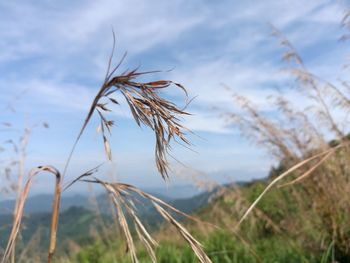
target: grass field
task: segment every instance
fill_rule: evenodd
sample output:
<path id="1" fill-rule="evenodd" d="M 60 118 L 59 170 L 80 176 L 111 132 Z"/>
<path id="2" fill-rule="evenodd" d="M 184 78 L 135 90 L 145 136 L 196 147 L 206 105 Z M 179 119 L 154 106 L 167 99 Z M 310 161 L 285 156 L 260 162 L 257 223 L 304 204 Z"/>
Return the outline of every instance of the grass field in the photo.
<path id="1" fill-rule="evenodd" d="M 227 126 L 240 132 L 240 138 L 263 150 L 275 164 L 265 178 L 237 184 L 222 184 L 208 180 L 199 182 L 204 192 L 186 199 L 167 200 L 110 176 L 97 173 L 104 167 L 110 165 L 118 148 L 112 145 L 113 128 L 119 115 L 114 110 L 124 104 L 134 123 L 153 135 L 154 167 L 164 182 L 168 183 L 173 175 L 170 160 L 175 159 L 171 151 L 176 142 L 185 148 L 193 148 L 190 138 L 194 134 L 185 126 L 184 117 L 191 115 L 187 107 L 192 101 L 185 84 L 167 78 L 168 71 L 142 71 L 139 67 L 121 71 L 120 67 L 124 66 L 126 53 L 116 60 L 116 36 L 112 30 L 113 44 L 101 86 L 95 90 L 72 145 L 65 146 L 68 154 L 59 168 L 46 164 L 45 156 L 41 156 L 43 165 L 35 167 L 26 167 L 26 161 L 31 153 L 26 150 L 33 131 L 39 128 L 50 128 L 46 121 L 25 128 L 16 142 L 13 138 L 5 140 L 3 150 L 7 155 L 1 160 L 3 184 L 0 191 L 15 198 L 13 210 L 6 214 L 0 214 L 2 221 L 0 225 L 0 253 L 3 263 L 12 262 L 103 263 L 126 262 L 155 262 L 174 263 L 199 262 L 204 263 L 275 262 L 350 262 L 350 153 L 349 140 L 350 84 L 345 77 L 334 82 L 328 81 L 310 71 L 303 58 L 284 34 L 275 28 L 271 27 L 273 37 L 283 50 L 282 58 L 290 86 L 285 86 L 282 93 L 278 90 L 263 101 L 269 105 L 262 108 L 247 97 L 230 90 L 234 107 L 227 109 L 212 105 L 218 111 L 217 118 L 226 122 Z M 73 177 L 66 176 L 75 161 L 78 145 L 82 144 L 82 136 L 95 128 L 105 154 L 106 162 Z M 25 207 L 31 193 L 33 183 L 44 175 L 50 176 L 54 185 L 52 211 L 48 212 L 26 213 Z M 92 190 L 85 193 L 90 199 L 91 209 L 73 206 L 62 212 L 60 208 L 65 194 L 78 184 L 100 189 L 104 193 L 103 202 L 95 196 Z M 165 91 L 171 90 L 183 98 L 183 106 L 171 100 Z M 350 26 L 350 15 L 348 11 L 339 22 L 347 30 Z M 3 126 L 11 133 L 11 120 L 3 120 Z"/>

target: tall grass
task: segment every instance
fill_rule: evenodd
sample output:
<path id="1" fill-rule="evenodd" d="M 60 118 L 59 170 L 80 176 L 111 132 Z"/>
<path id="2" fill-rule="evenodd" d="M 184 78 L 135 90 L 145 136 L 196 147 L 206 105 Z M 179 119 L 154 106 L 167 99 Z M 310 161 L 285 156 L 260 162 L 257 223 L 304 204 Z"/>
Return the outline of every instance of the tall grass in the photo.
<path id="1" fill-rule="evenodd" d="M 33 125 L 26 124 L 22 132 L 15 127 L 11 120 L 7 121 L 3 120 L 2 125 L 3 129 L 0 130 L 0 132 L 8 134 L 8 138 L 0 147 L 0 153 L 5 153 L 0 162 L 2 167 L 1 175 L 4 175 L 3 183 L 0 189 L 0 194 L 8 196 L 14 197 L 15 201 L 14 208 L 12 212 L 14 222 L 17 216 L 19 212 L 19 207 L 21 198 L 21 194 L 25 177 L 24 171 L 27 157 L 27 148 L 32 132 L 39 127 L 49 128 L 49 125 L 45 122 L 37 123 Z M 15 106 L 28 90 L 24 90 L 17 94 L 2 110 L 6 113 L 17 114 Z M 11 262 L 15 262 L 15 244 L 12 249 Z M 10 136 L 11 132 L 16 134 L 19 133 L 19 136 Z"/>
<path id="2" fill-rule="evenodd" d="M 228 121 L 240 129 L 242 135 L 268 151 L 279 163 L 270 176 L 270 182 L 257 196 L 238 222 L 237 227 L 246 219 L 271 190 L 278 188 L 286 188 L 291 199 L 298 207 L 299 217 L 284 218 L 284 230 L 290 234 L 298 233 L 311 227 L 319 231 L 318 238 L 303 235 L 307 244 L 315 249 L 331 243 L 334 248 L 333 257 L 340 259 L 349 258 L 350 248 L 350 194 L 349 166 L 350 160 L 348 115 L 350 111 L 350 86 L 346 79 L 340 80 L 336 83 L 327 81 L 309 71 L 302 58 L 284 35 L 273 27 L 273 34 L 285 49 L 283 59 L 288 65 L 286 71 L 294 80 L 292 91 L 304 105 L 298 105 L 298 101 L 293 101 L 281 92 L 277 92 L 269 97 L 269 112 L 259 110 L 258 106 L 245 97 L 234 94 L 234 102 L 240 110 L 226 115 Z"/>
<path id="3" fill-rule="evenodd" d="M 111 110 L 111 106 L 121 103 L 115 99 L 114 94 L 120 93 L 124 98 L 136 123 L 148 127 L 155 133 L 155 158 L 157 169 L 165 181 L 169 176 L 169 165 L 168 158 L 171 142 L 178 139 L 187 145 L 191 144 L 185 137 L 186 128 L 181 123 L 182 116 L 190 114 L 185 111 L 187 104 L 182 108 L 162 97 L 160 91 L 173 86 L 184 92 L 187 99 L 187 91 L 181 84 L 168 80 L 157 80 L 149 82 L 139 82 L 138 78 L 145 75 L 150 75 L 160 71 L 139 71 L 138 68 L 126 71 L 118 75 L 117 72 L 127 54 L 112 68 L 115 42 L 114 43 L 105 78 L 90 107 L 68 157 L 62 174 L 55 167 L 44 165 L 31 170 L 24 186 L 20 191 L 12 228 L 2 260 L 3 263 L 8 262 L 13 254 L 12 260 L 14 260 L 15 246 L 22 222 L 24 207 L 33 178 L 39 174 L 44 172 L 53 174 L 56 178 L 51 223 L 49 249 L 47 262 L 52 262 L 56 246 L 56 238 L 59 220 L 59 210 L 61 194 L 75 184 L 79 182 L 94 183 L 101 185 L 110 194 L 117 211 L 119 223 L 123 231 L 132 262 L 137 262 L 136 249 L 127 219 L 128 215 L 135 227 L 138 236 L 147 249 L 152 261 L 156 262 L 154 248 L 157 244 L 139 218 L 134 203 L 134 197 L 130 195 L 131 191 L 144 199 L 150 200 L 161 216 L 174 226 L 177 231 L 190 246 L 200 262 L 211 262 L 204 252 L 201 244 L 188 232 L 186 228 L 177 221 L 171 213 L 176 213 L 194 219 L 155 197 L 140 190 L 135 187 L 118 182 L 109 182 L 103 181 L 93 176 L 98 167 L 92 169 L 70 181 L 64 180 L 76 147 L 94 114 L 99 118 L 100 122 L 98 129 L 101 135 L 107 159 L 112 160 L 111 148 L 108 137 L 112 132 L 114 121 L 105 114 Z M 114 42 L 115 38 L 113 33 Z"/>
<path id="4" fill-rule="evenodd" d="M 254 182 L 243 187 L 225 186 L 214 192 L 212 201 L 204 211 L 199 211 L 197 215 L 221 228 L 185 223 L 188 227 L 201 236 L 204 241 L 207 255 L 214 262 L 348 262 L 350 258 L 350 220 L 349 139 L 348 115 L 350 108 L 350 84 L 345 79 L 335 83 L 326 81 L 309 71 L 293 46 L 281 32 L 273 28 L 273 34 L 285 49 L 283 59 L 289 67 L 284 71 L 291 76 L 294 84 L 293 91 L 298 99 L 307 102 L 301 106 L 282 93 L 277 92 L 270 97 L 269 113 L 260 109 L 245 97 L 234 94 L 234 103 L 239 108 L 237 112 L 224 114 L 229 123 L 239 128 L 244 136 L 267 151 L 277 162 L 277 166 L 272 168 L 269 177 L 266 181 Z M 178 240 L 174 240 L 172 231 L 164 227 L 158 234 L 159 238 L 166 245 L 155 251 L 160 262 L 196 262 L 193 258 Z M 213 190 L 213 182 L 207 183 L 200 180 L 197 171 L 192 171 L 191 175 L 195 183 Z M 343 20 L 343 26 L 349 26 L 348 15 Z"/>
<path id="5" fill-rule="evenodd" d="M 350 110 L 350 83 L 345 79 L 335 83 L 327 81 L 310 72 L 294 47 L 282 33 L 273 28 L 273 34 L 285 49 L 283 59 L 288 65 L 286 71 L 294 80 L 293 92 L 308 103 L 302 107 L 280 92 L 270 96 L 270 114 L 258 109 L 256 105 L 241 95 L 233 94 L 234 102 L 239 108 L 238 112 L 232 112 L 225 115 L 230 124 L 237 126 L 243 135 L 269 152 L 277 161 L 278 165 L 272 169 L 267 182 L 255 183 L 244 188 L 225 186 L 214 192 L 206 212 L 198 212 L 203 220 L 211 220 L 212 224 L 205 224 L 197 219 L 182 212 L 158 198 L 130 185 L 115 181 L 107 182 L 95 176 L 98 166 L 71 180 L 65 180 L 75 149 L 94 115 L 100 120 L 97 130 L 101 136 L 107 160 L 112 160 L 112 152 L 109 140 L 115 122 L 106 114 L 112 110 L 112 106 L 122 103 L 114 95 L 118 93 L 124 98 L 136 123 L 151 129 L 155 137 L 155 161 L 157 169 L 164 180 L 169 178 L 169 153 L 173 140 L 190 145 L 186 137 L 187 128 L 182 125 L 181 118 L 189 114 L 186 110 L 188 93 L 181 84 L 168 80 L 140 81 L 139 77 L 160 71 L 141 71 L 136 69 L 116 74 L 126 55 L 113 67 L 114 44 L 103 83 L 88 108 L 87 114 L 74 142 L 62 172 L 54 167 L 46 165 L 32 169 L 25 183 L 23 172 L 28 131 L 22 142 L 16 193 L 17 197 L 12 228 L 2 262 L 15 261 L 15 246 L 20 230 L 25 204 L 33 178 L 43 172 L 52 174 L 56 179 L 47 262 L 52 262 L 56 248 L 56 237 L 59 224 L 59 208 L 61 195 L 73 185 L 79 183 L 95 184 L 103 188 L 109 195 L 116 213 L 114 219 L 119 225 L 125 240 L 130 259 L 119 259 L 126 262 L 138 262 L 139 257 L 154 262 L 192 262 L 196 260 L 203 262 L 266 262 L 307 262 L 350 261 L 350 222 L 349 137 L 348 117 Z M 168 225 L 158 234 L 151 233 L 140 218 L 135 204 L 148 200 L 160 216 L 173 226 L 173 230 L 168 229 Z M 113 263 L 114 258 L 98 242 L 94 247 L 78 254 L 79 262 L 98 262 L 102 256 Z M 186 100 L 183 109 L 162 96 L 160 91 L 172 87 L 184 92 Z M 177 243 L 178 249 L 168 243 L 170 236 L 173 240 L 173 231 L 179 233 L 182 241 Z M 190 226 L 203 238 L 205 247 L 187 230 Z M 193 223 L 179 223 L 177 216 L 188 218 Z M 343 27 L 349 27 L 349 13 L 342 20 Z M 207 186 L 212 190 L 218 186 L 211 182 Z M 19 261 L 23 260 L 28 248 L 19 257 Z M 203 184 L 194 173 L 193 177 L 199 184 Z M 163 235 L 163 240 L 159 243 L 156 238 Z M 183 239 L 190 245 L 184 248 Z M 194 222 L 201 223 L 194 227 Z M 342 39 L 349 38 L 346 34 Z M 144 249 L 138 250 L 141 245 Z"/>

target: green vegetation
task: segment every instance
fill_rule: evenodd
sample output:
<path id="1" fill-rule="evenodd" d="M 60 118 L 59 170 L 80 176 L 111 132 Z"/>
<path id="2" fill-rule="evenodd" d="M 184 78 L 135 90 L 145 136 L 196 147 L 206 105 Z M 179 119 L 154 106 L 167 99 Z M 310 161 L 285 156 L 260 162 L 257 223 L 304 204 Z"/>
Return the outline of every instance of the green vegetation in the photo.
<path id="1" fill-rule="evenodd" d="M 190 231 L 201 240 L 207 254 L 213 262 L 223 263 L 250 262 L 331 262 L 332 253 L 334 248 L 332 241 L 324 240 L 323 248 L 316 245 L 322 236 L 326 236 L 326 231 L 319 232 L 319 229 L 314 226 L 306 225 L 295 234 L 287 226 L 291 222 L 305 215 L 301 215 L 300 207 L 289 194 L 290 189 L 282 189 L 271 192 L 257 207 L 257 212 L 245 223 L 237 234 L 234 234 L 232 228 L 237 223 L 239 211 L 237 207 L 246 195 L 247 201 L 255 199 L 267 183 L 259 181 L 237 189 L 227 187 L 224 194 L 220 196 L 196 213 L 199 219 L 208 220 L 223 228 L 218 230 L 190 222 L 186 223 Z M 172 232 L 168 226 L 164 226 L 154 235 L 159 237 L 160 243 L 156 251 L 158 262 L 173 263 L 198 262 L 189 246 L 178 240 L 174 240 Z M 131 262 L 125 255 L 125 244 L 121 243 L 108 244 L 98 241 L 83 248 L 75 255 L 71 255 L 70 262 L 82 263 L 99 262 L 113 263 L 118 257 L 118 262 Z M 141 262 L 151 262 L 147 253 L 142 247 L 138 245 L 138 257 Z M 345 262 L 350 259 L 348 255 L 337 255 L 338 260 Z M 223 229 L 228 226 L 232 226 L 231 229 Z M 124 257 L 124 261 L 119 260 Z M 236 198 L 239 193 L 240 197 Z"/>
<path id="2" fill-rule="evenodd" d="M 156 166 L 163 179 L 167 179 L 169 169 L 168 156 L 172 140 L 191 145 L 185 136 L 187 130 L 179 120 L 189 112 L 162 97 L 162 90 L 173 85 L 188 95 L 183 85 L 167 80 L 157 80 L 149 82 L 137 82 L 138 77 L 156 72 L 140 72 L 138 68 L 117 75 L 116 71 L 124 58 L 112 69 L 112 52 L 105 80 L 96 95 L 71 151 L 62 174 L 53 166 L 40 166 L 31 170 L 27 180 L 23 180 L 23 172 L 18 176 L 17 197 L 13 215 L 5 218 L 5 223 L 12 224 L 12 228 L 3 228 L 0 233 L 7 245 L 2 252 L 3 262 L 14 262 L 15 252 L 19 253 L 17 262 L 38 262 L 48 258 L 48 262 L 96 263 L 133 262 L 162 262 L 166 263 L 195 262 L 209 263 L 264 262 L 350 262 L 350 157 L 348 115 L 350 108 L 350 84 L 342 80 L 338 86 L 319 78 L 308 70 L 290 42 L 276 29 L 273 33 L 286 50 L 284 57 L 291 65 L 289 70 L 297 87 L 295 91 L 299 97 L 304 96 L 305 104 L 300 108 L 282 94 L 273 94 L 270 113 L 260 109 L 246 98 L 238 95 L 232 96 L 239 112 L 224 113 L 230 124 L 235 125 L 245 137 L 268 151 L 278 164 L 266 179 L 239 186 L 227 185 L 218 187 L 194 198 L 166 203 L 160 199 L 131 185 L 116 181 L 103 181 L 94 175 L 99 167 L 94 168 L 66 184 L 62 183 L 76 146 L 95 112 L 100 121 L 98 129 L 102 137 L 106 155 L 111 160 L 111 148 L 108 140 L 114 122 L 108 114 L 110 105 L 120 103 L 110 95 L 117 93 L 124 97 L 137 124 L 149 127 L 156 137 L 155 148 Z M 92 212 L 81 208 L 74 207 L 60 214 L 61 193 L 77 182 L 98 185 L 108 192 L 110 213 L 102 214 L 97 200 L 95 203 L 96 210 Z M 53 209 L 51 214 L 35 214 L 27 219 L 24 210 L 32 178 L 42 172 L 48 172 L 56 178 Z M 350 18 L 347 13 L 345 23 Z M 51 217 L 51 226 L 47 225 Z M 181 211 L 194 214 L 187 215 Z"/>

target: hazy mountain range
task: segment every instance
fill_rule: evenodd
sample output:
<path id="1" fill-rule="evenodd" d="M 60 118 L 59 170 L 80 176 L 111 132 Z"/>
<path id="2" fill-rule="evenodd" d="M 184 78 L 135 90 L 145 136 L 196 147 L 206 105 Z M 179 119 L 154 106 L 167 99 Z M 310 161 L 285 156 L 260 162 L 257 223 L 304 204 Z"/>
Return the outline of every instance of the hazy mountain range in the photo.
<path id="1" fill-rule="evenodd" d="M 195 187 L 190 185 L 183 185 L 181 186 L 173 186 L 161 188 L 154 188 L 144 189 L 145 192 L 149 193 L 158 197 L 167 202 L 173 203 L 173 202 L 181 204 L 185 200 L 190 199 L 195 196 L 200 194 L 202 191 Z M 48 194 L 39 194 L 28 198 L 25 205 L 25 214 L 41 213 L 50 212 L 52 207 L 53 196 Z M 91 196 L 86 195 L 82 194 L 75 194 L 73 195 L 62 195 L 61 203 L 60 208 L 62 212 L 72 207 L 81 207 L 90 210 L 94 209 L 94 202 Z M 13 210 L 15 204 L 15 200 L 2 200 L 0 203 L 0 215 L 11 214 Z M 101 210 L 107 210 L 109 205 L 108 198 L 106 194 L 100 194 L 95 198 Z"/>

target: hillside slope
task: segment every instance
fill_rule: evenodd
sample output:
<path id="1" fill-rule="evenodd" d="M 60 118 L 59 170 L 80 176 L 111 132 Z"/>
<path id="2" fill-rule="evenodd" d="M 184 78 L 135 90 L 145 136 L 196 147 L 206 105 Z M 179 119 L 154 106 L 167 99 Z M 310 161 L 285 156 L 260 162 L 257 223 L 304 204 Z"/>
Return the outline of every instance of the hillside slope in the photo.
<path id="1" fill-rule="evenodd" d="M 191 201 L 195 202 L 205 199 L 207 204 L 197 208 L 194 215 L 201 220 L 215 224 L 219 229 L 211 225 L 194 223 L 187 220 L 182 221 L 195 237 L 202 242 L 206 252 L 213 262 L 221 263 L 252 262 L 331 262 L 331 254 L 336 255 L 338 262 L 349 262 L 349 254 L 342 252 L 327 236 L 327 229 L 320 222 L 320 215 L 315 211 L 310 210 L 311 200 L 302 204 L 297 203 L 303 192 L 298 187 L 292 188 L 277 189 L 271 192 L 260 202 L 258 206 L 237 231 L 234 230 L 239 219 L 251 203 L 266 186 L 267 181 L 256 181 L 244 186 L 236 187 L 226 186 L 206 195 L 198 196 Z M 188 246 L 177 233 L 175 229 L 167 224 L 163 224 L 161 228 L 152 234 L 161 243 L 156 251 L 158 262 L 171 263 L 179 263 L 198 262 Z M 116 259 L 120 262 L 130 262 L 129 257 L 125 255 L 124 244 L 119 242 L 108 245 L 98 242 L 81 250 L 70 258 L 71 262 L 87 263 L 92 262 L 112 262 Z M 151 262 L 143 246 L 138 244 L 138 256 L 141 262 Z M 185 207 L 192 202 L 181 200 L 178 205 Z"/>

